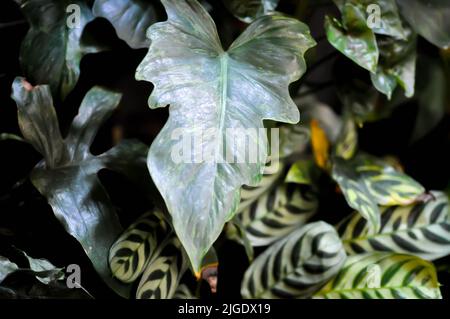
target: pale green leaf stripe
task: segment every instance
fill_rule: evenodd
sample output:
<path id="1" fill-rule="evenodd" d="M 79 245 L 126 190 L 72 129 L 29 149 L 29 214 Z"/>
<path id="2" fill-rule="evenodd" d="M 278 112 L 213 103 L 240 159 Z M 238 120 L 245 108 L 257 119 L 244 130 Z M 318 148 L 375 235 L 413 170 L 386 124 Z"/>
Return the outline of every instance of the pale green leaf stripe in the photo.
<path id="1" fill-rule="evenodd" d="M 306 223 L 316 212 L 318 204 L 316 196 L 308 187 L 301 187 L 295 184 L 281 184 L 264 193 L 261 197 L 238 215 L 237 215 L 245 229 L 248 238 L 253 246 L 263 246 L 268 245 L 288 234 L 300 226 Z"/>
<path id="2" fill-rule="evenodd" d="M 356 254 L 374 251 L 386 251 L 416 255 L 424 259 L 433 260 L 443 257 L 450 254 L 450 226 L 449 203 L 446 194 L 441 192 L 431 192 L 434 198 L 425 203 L 421 202 L 407 206 L 400 206 L 386 207 L 382 208 L 381 219 L 381 226 L 380 231 L 374 234 L 369 234 L 367 223 L 358 213 L 355 213 L 344 220 L 337 228 L 348 254 Z"/>
<path id="3" fill-rule="evenodd" d="M 344 266 L 333 280 L 332 280 L 312 297 L 316 298 L 339 299 L 440 299 L 442 298 L 436 273 L 434 267 L 431 263 L 414 256 L 375 252 L 371 253 L 352 256 L 348 258 Z"/>
<path id="4" fill-rule="evenodd" d="M 289 94 L 289 84 L 300 78 L 307 68 L 303 55 L 315 42 L 310 35 L 308 26 L 294 19 L 278 15 L 266 15 L 255 20 L 226 51 L 222 47 L 214 22 L 206 10 L 195 0 L 161 0 L 168 14 L 168 21 L 154 24 L 149 29 L 147 34 L 151 41 L 149 52 L 137 69 L 136 79 L 152 82 L 155 86 L 148 102 L 151 108 L 170 106 L 169 120 L 151 146 L 148 158 L 149 171 L 171 214 L 175 230 L 190 258 L 194 271 L 198 271 L 202 258 L 220 234 L 225 223 L 232 218 L 238 207 L 241 185 L 256 185 L 260 180 L 267 157 L 267 138 L 262 134 L 250 138 L 249 144 L 258 146 L 257 161 L 232 162 L 220 160 L 227 131 L 231 130 L 264 128 L 263 119 L 296 124 L 299 119 L 298 109 Z M 217 155 L 214 161 L 174 161 L 173 152 L 181 143 L 172 134 L 181 129 L 184 134 L 198 134 L 204 137 L 200 153 Z M 227 144 L 227 156 L 235 158 L 248 158 L 247 148 Z M 203 134 L 212 130 L 214 134 Z"/>
<path id="5" fill-rule="evenodd" d="M 181 250 L 181 244 L 177 238 L 173 237 L 164 247 L 159 255 L 147 265 L 146 269 L 139 283 L 136 294 L 136 299 L 169 299 L 173 297 L 178 287 L 180 280 L 187 268 L 187 264 L 182 251 Z"/>
<path id="6" fill-rule="evenodd" d="M 284 164 L 281 162 L 271 162 L 266 164 L 261 180 L 257 186 L 251 186 L 243 185 L 241 189 L 241 199 L 236 213 L 241 212 L 247 208 L 256 201 L 259 197 L 270 189 L 280 177 L 282 175 L 284 168 Z"/>
<path id="7" fill-rule="evenodd" d="M 308 298 L 336 274 L 344 263 L 346 255 L 339 238 L 333 227 L 323 222 L 315 222 L 304 226 L 272 245 L 254 261 L 246 271 L 241 287 L 241 295 L 245 298 Z"/>
<path id="8" fill-rule="evenodd" d="M 157 251 L 160 245 L 167 235 L 168 230 L 167 225 L 164 221 L 160 211 L 147 213 L 129 227 L 116 241 L 110 249 L 109 259 L 109 263 L 111 270 L 113 276 L 123 282 L 130 283 L 137 279 L 141 275 L 145 268 Z"/>

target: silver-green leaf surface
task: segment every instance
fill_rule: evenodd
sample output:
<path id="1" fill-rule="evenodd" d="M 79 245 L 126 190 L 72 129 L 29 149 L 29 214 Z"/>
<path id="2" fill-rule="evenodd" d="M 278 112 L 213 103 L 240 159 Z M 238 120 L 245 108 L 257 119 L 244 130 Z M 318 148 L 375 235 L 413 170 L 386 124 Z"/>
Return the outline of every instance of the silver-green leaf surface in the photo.
<path id="1" fill-rule="evenodd" d="M 173 218 L 174 228 L 189 256 L 194 269 L 198 270 L 202 258 L 219 235 L 225 222 L 233 216 L 239 202 L 239 189 L 243 184 L 254 185 L 260 180 L 267 156 L 267 139 L 264 133 L 249 140 L 258 147 L 256 163 L 246 160 L 242 163 L 222 160 L 221 155 L 227 131 L 263 128 L 263 119 L 292 123 L 299 122 L 299 111 L 289 95 L 288 85 L 299 78 L 305 71 L 306 67 L 303 56 L 306 50 L 315 45 L 306 25 L 294 19 L 276 15 L 263 16 L 254 21 L 226 52 L 222 47 L 213 20 L 196 0 L 162 0 L 168 14 L 168 21 L 152 25 L 147 32 L 152 42 L 148 54 L 137 69 L 136 79 L 151 81 L 155 87 L 149 99 L 150 108 L 170 106 L 169 120 L 153 143 L 148 158 L 148 166 L 153 179 L 162 195 Z M 181 142 L 171 135 L 177 132 L 192 136 L 196 134 L 203 135 L 200 153 L 213 157 L 196 163 L 191 158 L 174 161 L 171 153 Z M 226 154 L 238 158 L 247 158 L 246 150 L 229 144 Z"/>
<path id="2" fill-rule="evenodd" d="M 93 7 L 93 12 L 95 16 L 105 18 L 111 22 L 115 29 L 119 38 L 123 40 L 132 48 L 136 49 L 149 47 L 150 43 L 149 39 L 146 36 L 146 31 L 148 27 L 157 21 L 157 12 L 155 8 L 157 1 L 147 0 L 95 0 Z"/>

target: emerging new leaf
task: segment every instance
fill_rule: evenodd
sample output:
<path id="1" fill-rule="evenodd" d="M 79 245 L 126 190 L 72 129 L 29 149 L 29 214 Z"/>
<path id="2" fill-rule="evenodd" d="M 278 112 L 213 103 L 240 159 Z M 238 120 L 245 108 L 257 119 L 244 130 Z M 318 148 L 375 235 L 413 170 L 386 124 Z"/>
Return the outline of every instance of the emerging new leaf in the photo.
<path id="1" fill-rule="evenodd" d="M 306 66 L 303 56 L 306 50 L 315 45 L 306 25 L 294 19 L 276 15 L 263 16 L 254 21 L 226 52 L 221 46 L 214 22 L 204 8 L 195 0 L 162 0 L 168 14 L 168 21 L 152 25 L 147 32 L 152 42 L 148 54 L 137 69 L 136 79 L 151 81 L 155 87 L 148 104 L 153 108 L 171 105 L 169 120 L 152 145 L 148 158 L 148 166 L 153 179 L 163 197 L 172 216 L 175 230 L 189 256 L 195 271 L 198 271 L 202 258 L 219 235 L 225 222 L 232 217 L 239 203 L 239 190 L 242 185 L 255 185 L 260 179 L 267 157 L 267 139 L 264 133 L 248 137 L 249 144 L 257 147 L 256 161 L 248 160 L 247 147 L 239 147 L 234 143 L 225 143 L 226 137 L 231 132 L 263 129 L 263 119 L 292 123 L 299 122 L 299 111 L 289 95 L 288 86 L 305 72 Z M 183 151 L 183 158 L 174 158 L 181 142 L 176 138 L 181 136 L 202 138 L 192 150 L 193 157 Z M 221 154 L 225 144 L 227 159 Z M 229 158 L 246 160 L 228 160 Z"/>

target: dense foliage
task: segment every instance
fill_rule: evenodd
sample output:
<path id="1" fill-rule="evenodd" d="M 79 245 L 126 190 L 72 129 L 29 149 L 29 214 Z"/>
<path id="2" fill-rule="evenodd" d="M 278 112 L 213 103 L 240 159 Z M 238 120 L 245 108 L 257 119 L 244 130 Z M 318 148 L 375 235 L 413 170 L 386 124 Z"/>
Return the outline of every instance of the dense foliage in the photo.
<path id="1" fill-rule="evenodd" d="M 445 0 L 125 0 L 14 0 L 5 11 L 22 15 L 28 23 L 0 23 L 0 34 L 16 30 L 21 47 L 10 45 L 15 64 L 0 71 L 2 90 L 11 92 L 11 100 L 1 94 L 1 101 L 17 111 L 0 111 L 0 150 L 3 157 L 10 159 L 1 172 L 5 176 L 0 192 L 0 296 L 11 298 L 37 297 L 101 297 L 107 290 L 125 298 L 151 299 L 172 298 L 198 298 L 215 294 L 248 298 L 415 298 L 438 299 L 447 296 L 450 247 L 449 171 L 450 3 Z M 256 161 L 209 161 L 195 157 L 204 151 L 216 159 L 225 147 L 228 158 L 246 158 L 246 149 L 225 141 L 229 130 L 269 129 L 279 132 L 279 145 L 267 134 L 252 135 L 250 141 L 258 146 Z M 180 145 L 174 137 L 179 129 L 202 138 L 199 152 L 189 141 L 188 161 L 174 161 L 174 150 Z M 37 225 L 19 216 L 39 206 Z M 82 264 L 81 275 L 94 269 L 98 275 L 73 277 L 74 265 Z M 50 250 L 32 245 L 51 233 Z M 42 255 L 43 259 L 28 256 L 29 250 Z M 67 257 L 54 259 L 56 249 Z M 80 250 L 90 259 L 84 262 Z"/>

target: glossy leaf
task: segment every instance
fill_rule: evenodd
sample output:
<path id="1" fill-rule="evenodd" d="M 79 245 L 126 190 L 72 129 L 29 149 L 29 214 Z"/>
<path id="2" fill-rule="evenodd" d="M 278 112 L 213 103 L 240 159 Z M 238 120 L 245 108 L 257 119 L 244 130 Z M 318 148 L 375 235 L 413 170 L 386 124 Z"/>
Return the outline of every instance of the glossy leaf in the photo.
<path id="1" fill-rule="evenodd" d="M 157 257 L 147 265 L 146 269 L 139 283 L 136 294 L 136 299 L 168 299 L 172 298 L 176 291 L 180 280 L 187 268 L 187 262 L 184 257 L 180 242 L 174 236 L 172 240 L 167 243 Z"/>
<path id="2" fill-rule="evenodd" d="M 396 0 L 334 0 L 340 10 L 344 11 L 345 4 L 349 3 L 358 7 L 361 11 L 365 13 L 366 21 L 373 22 L 373 25 L 369 25 L 374 33 L 394 37 L 398 39 L 405 39 L 405 32 L 396 2 Z M 376 23 L 375 18 L 380 18 L 379 19 L 379 23 Z M 377 17 L 378 11 L 379 9 L 379 16 Z"/>
<path id="3" fill-rule="evenodd" d="M 21 7 L 30 24 L 30 29 L 22 43 L 20 58 L 21 64 L 26 76 L 36 84 L 42 84 L 50 85 L 53 94 L 64 98 L 74 87 L 78 80 L 80 73 L 80 62 L 84 54 L 98 52 L 100 49 L 83 42 L 83 32 L 87 24 L 95 18 L 84 0 L 15 0 Z"/>
<path id="4" fill-rule="evenodd" d="M 62 268 L 59 268 L 55 266 L 46 259 L 39 259 L 31 257 L 23 251 L 21 251 L 28 261 L 31 270 L 35 275 L 38 280 L 44 284 L 49 284 L 55 282 L 64 278 L 65 274 Z"/>
<path id="5" fill-rule="evenodd" d="M 426 202 L 421 202 L 406 206 L 399 206 L 385 207 L 381 209 L 381 227 L 379 232 L 371 235 L 368 231 L 367 222 L 357 213 L 355 213 L 344 220 L 338 227 L 338 231 L 340 234 L 348 254 L 356 254 L 375 251 L 386 251 L 416 255 L 424 259 L 431 260 L 437 259 L 450 254 L 450 215 L 448 199 L 444 193 L 438 192 L 432 192 L 434 198 Z"/>
<path id="6" fill-rule="evenodd" d="M 325 22 L 325 27 L 328 40 L 336 49 L 362 67 L 374 73 L 377 67 L 379 54 L 375 36 L 373 31 L 368 27 L 364 12 L 357 6 L 347 3 L 343 6 L 342 17 L 342 23 L 334 18 L 326 17 Z"/>
<path id="7" fill-rule="evenodd" d="M 123 282 L 128 283 L 134 282 L 142 273 L 147 265 L 158 252 L 160 246 L 168 235 L 169 231 L 166 223 L 163 219 L 159 211 L 153 212 L 147 213 L 127 228 L 124 232 L 116 241 L 110 249 L 109 258 L 109 263 L 113 276 Z"/>
<path id="8" fill-rule="evenodd" d="M 0 284 L 9 274 L 13 273 L 18 270 L 18 265 L 12 262 L 7 258 L 2 256 L 0 256 Z"/>
<path id="9" fill-rule="evenodd" d="M 258 17 L 262 15 L 266 14 L 272 11 L 277 7 L 279 0 L 222 0 L 224 4 L 228 9 L 231 12 L 239 19 L 244 22 L 249 23 L 253 21 Z"/>
<path id="10" fill-rule="evenodd" d="M 338 272 L 345 261 L 346 255 L 338 235 L 331 226 L 323 222 L 316 222 L 304 226 L 272 245 L 255 260 L 246 271 L 241 287 L 241 295 L 245 298 L 260 299 L 274 298 L 305 298 L 309 297 Z"/>
<path id="11" fill-rule="evenodd" d="M 105 153 L 95 156 L 90 153 L 89 149 L 101 124 L 110 116 L 120 99 L 120 95 L 95 87 L 88 92 L 83 101 L 78 114 L 73 121 L 67 137 L 63 140 L 59 131 L 57 118 L 53 107 L 49 86 L 33 87 L 22 78 L 17 78 L 13 85 L 13 98 L 18 105 L 19 123 L 23 136 L 45 157 L 31 172 L 32 184 L 46 197 L 55 214 L 67 231 L 79 241 L 98 272 L 107 283 L 119 291 L 118 283 L 113 280 L 108 265 L 108 256 L 109 248 L 121 233 L 122 229 L 112 205 L 97 176 L 99 170 L 105 168 L 112 169 L 129 176 L 142 179 L 145 174 L 145 155 L 148 147 L 136 141 L 124 141 Z"/>
<path id="12" fill-rule="evenodd" d="M 158 2 L 149 0 L 95 0 L 93 7 L 93 12 L 95 16 L 105 18 L 111 22 L 115 29 L 119 38 L 125 41 L 130 47 L 135 49 L 142 48 L 148 48 L 150 44 L 150 40 L 146 36 L 147 29 L 158 20 L 157 11 L 155 7 Z"/>
<path id="13" fill-rule="evenodd" d="M 344 266 L 334 279 L 332 280 L 315 295 L 314 298 L 341 299 L 442 299 L 435 270 L 432 264 L 417 257 L 407 255 L 403 255 L 388 253 L 370 253 L 360 255 L 350 256 L 347 260 Z"/>
<path id="14" fill-rule="evenodd" d="M 396 0 L 403 16 L 409 23 L 414 30 L 419 34 L 435 45 L 447 50 L 450 46 L 450 4 L 448 1 L 436 0 Z"/>
<path id="15" fill-rule="evenodd" d="M 188 254 L 194 269 L 198 270 L 202 258 L 219 235 L 225 222 L 232 217 L 239 204 L 239 190 L 242 185 L 255 185 L 260 180 L 267 155 L 267 140 L 261 134 L 256 138 L 251 138 L 251 142 L 258 146 L 258 159 L 256 163 L 232 163 L 221 160 L 226 131 L 250 128 L 254 129 L 263 128 L 263 118 L 295 124 L 299 119 L 298 109 L 289 96 L 288 85 L 300 77 L 305 71 L 304 52 L 315 44 L 309 33 L 308 27 L 294 19 L 275 15 L 264 16 L 254 21 L 240 37 L 225 52 L 221 46 L 213 20 L 196 0 L 177 1 L 173 0 L 162 0 L 169 17 L 168 21 L 152 25 L 147 33 L 152 42 L 149 52 L 137 69 L 137 79 L 151 81 L 156 86 L 149 100 L 150 107 L 155 108 L 171 104 L 169 120 L 152 145 L 148 159 L 148 164 L 153 180 L 161 193 L 172 216 L 175 230 Z M 204 137 L 200 152 L 209 159 L 196 164 L 193 160 L 177 162 L 173 160 L 171 150 L 181 142 L 171 138 L 176 129 L 188 135 L 197 134 Z M 234 146 L 228 147 L 227 152 L 230 157 L 246 158 L 245 149 Z"/>
<path id="16" fill-rule="evenodd" d="M 397 85 L 401 86 L 405 92 L 405 97 L 413 97 L 415 89 L 416 65 L 416 35 L 409 28 L 405 29 L 406 39 L 404 40 L 399 40 L 391 38 L 386 38 L 378 39 L 378 45 L 380 53 L 380 59 L 376 74 L 371 73 L 371 79 L 373 84 L 377 90 L 386 95 L 390 100 Z"/>

